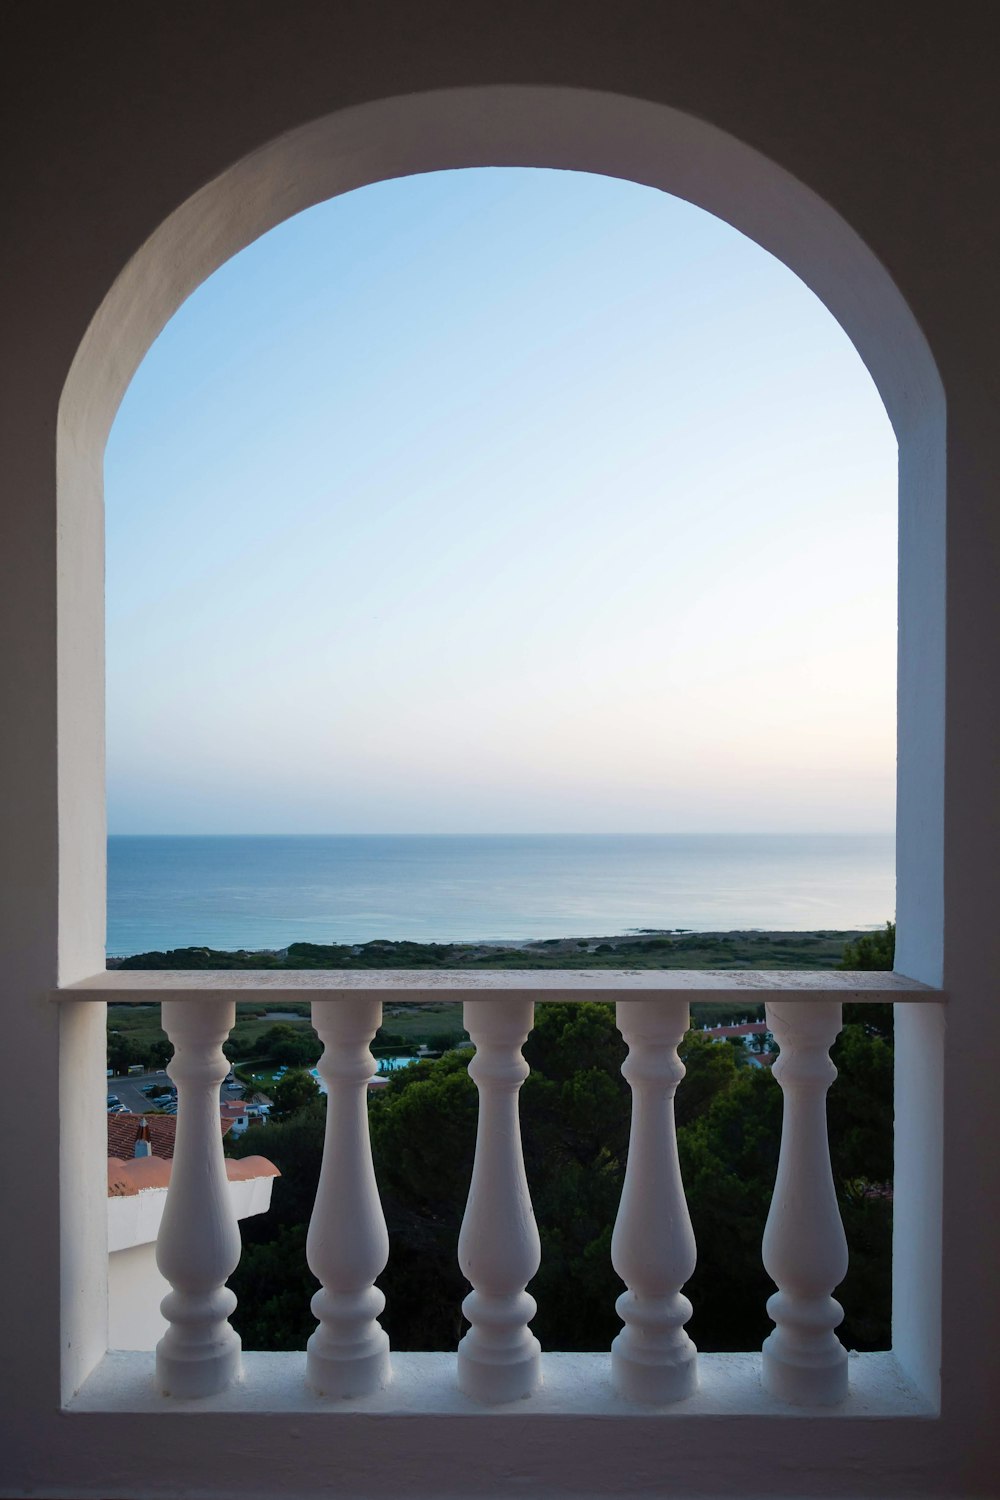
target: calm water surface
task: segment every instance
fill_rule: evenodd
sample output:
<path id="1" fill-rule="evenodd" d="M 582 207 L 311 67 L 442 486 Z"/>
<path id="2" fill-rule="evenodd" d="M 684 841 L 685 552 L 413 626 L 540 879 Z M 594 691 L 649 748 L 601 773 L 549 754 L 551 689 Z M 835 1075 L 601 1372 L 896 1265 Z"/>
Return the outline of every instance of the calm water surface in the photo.
<path id="1" fill-rule="evenodd" d="M 534 836 L 117 836 L 108 838 L 108 952 L 117 955 L 192 945 L 229 949 L 281 948 L 294 941 L 361 942 L 376 938 L 455 941 L 513 941 L 534 938 L 610 935 L 638 928 L 687 928 L 692 930 L 846 928 L 878 925 L 893 916 L 895 905 L 894 840 L 886 835 Z"/>

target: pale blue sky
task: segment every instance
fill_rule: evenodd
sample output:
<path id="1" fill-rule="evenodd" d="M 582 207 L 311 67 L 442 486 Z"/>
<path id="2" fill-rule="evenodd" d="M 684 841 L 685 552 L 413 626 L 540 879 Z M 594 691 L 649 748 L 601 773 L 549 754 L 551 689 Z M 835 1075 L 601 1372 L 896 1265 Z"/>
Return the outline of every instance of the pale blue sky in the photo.
<path id="1" fill-rule="evenodd" d="M 628 183 L 554 171 L 486 170 L 414 177 L 349 193 L 287 222 L 221 268 L 179 311 L 152 348 L 128 390 L 107 447 L 109 820 L 112 832 L 542 832 L 879 831 L 893 828 L 896 444 L 867 370 L 830 314 L 786 268 L 734 230 L 682 201 Z"/>

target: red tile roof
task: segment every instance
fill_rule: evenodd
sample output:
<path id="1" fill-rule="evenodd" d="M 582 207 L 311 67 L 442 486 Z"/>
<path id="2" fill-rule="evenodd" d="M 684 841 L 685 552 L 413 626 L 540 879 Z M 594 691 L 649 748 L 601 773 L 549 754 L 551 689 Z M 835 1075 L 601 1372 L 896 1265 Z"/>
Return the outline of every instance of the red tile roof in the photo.
<path id="1" fill-rule="evenodd" d="M 154 1156 L 123 1161 L 113 1157 L 108 1158 L 108 1197 L 134 1196 L 143 1190 L 168 1187 L 171 1171 L 171 1162 Z"/>
<path id="2" fill-rule="evenodd" d="M 150 1136 L 152 1157 L 169 1160 L 173 1157 L 177 1122 L 175 1116 L 151 1114 L 146 1116 L 125 1112 L 107 1116 L 108 1140 L 108 1157 L 120 1160 L 132 1160 L 138 1128 L 143 1118 L 147 1121 Z M 232 1121 L 220 1117 L 220 1129 L 223 1135 L 230 1129 Z"/>
<path id="3" fill-rule="evenodd" d="M 171 1162 L 154 1156 L 123 1161 L 110 1156 L 108 1163 L 108 1197 L 133 1196 L 144 1190 L 166 1188 L 169 1184 L 172 1168 Z M 237 1160 L 227 1159 L 225 1164 L 228 1181 L 242 1181 L 281 1175 L 276 1166 L 260 1155 Z"/>

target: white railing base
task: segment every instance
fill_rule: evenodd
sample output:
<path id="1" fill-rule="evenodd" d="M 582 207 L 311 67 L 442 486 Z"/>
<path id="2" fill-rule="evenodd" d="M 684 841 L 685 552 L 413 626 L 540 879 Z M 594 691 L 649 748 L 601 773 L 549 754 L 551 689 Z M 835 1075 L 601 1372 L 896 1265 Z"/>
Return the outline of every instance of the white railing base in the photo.
<path id="1" fill-rule="evenodd" d="M 313 1346 L 316 1334 L 308 1341 L 306 1361 L 306 1383 L 317 1395 L 345 1399 L 370 1395 L 386 1387 L 391 1379 L 389 1338 L 382 1330 L 382 1345 L 366 1354 L 352 1353 L 349 1365 L 345 1365 L 343 1352 L 327 1357 Z"/>
<path id="2" fill-rule="evenodd" d="M 201 1399 L 221 1393 L 241 1379 L 241 1339 L 227 1323 L 224 1332 L 210 1344 L 173 1350 L 164 1347 L 170 1336 L 168 1332 L 157 1348 L 155 1361 L 156 1381 L 162 1394 L 173 1399 Z M 236 1305 L 234 1296 L 229 1311 Z"/>
<path id="3" fill-rule="evenodd" d="M 643 1404 L 660 1405 L 686 1400 L 699 1390 L 698 1350 L 683 1328 L 673 1330 L 678 1346 L 671 1350 L 664 1349 L 662 1337 L 650 1339 L 649 1348 L 644 1348 L 638 1330 L 634 1295 L 626 1291 L 615 1304 L 623 1320 L 626 1315 L 620 1305 L 626 1298 L 631 1298 L 630 1311 L 631 1322 L 614 1340 L 611 1347 L 612 1372 L 616 1387 L 627 1400 Z"/>
<path id="4" fill-rule="evenodd" d="M 700 1386 L 690 1400 L 651 1413 L 648 1404 L 632 1402 L 614 1388 L 609 1353 L 544 1353 L 541 1357 L 542 1380 L 531 1399 L 497 1407 L 495 1420 L 537 1424 L 569 1417 L 647 1417 L 659 1433 L 685 1430 L 688 1423 L 706 1423 L 719 1441 L 720 1419 L 733 1419 L 727 1435 L 745 1453 L 755 1440 L 744 1419 L 762 1419 L 774 1424 L 771 1445 L 800 1423 L 839 1434 L 831 1440 L 835 1452 L 843 1452 L 845 1427 L 870 1432 L 872 1418 L 902 1418 L 924 1423 L 938 1415 L 940 1409 L 919 1390 L 891 1352 L 850 1354 L 851 1385 L 845 1401 L 820 1413 L 776 1399 L 761 1384 L 761 1353 L 699 1354 Z M 69 1412 L 170 1413 L 185 1409 L 200 1418 L 215 1410 L 246 1426 L 242 1441 L 252 1442 L 261 1418 L 273 1418 L 275 1433 L 289 1439 L 288 1414 L 312 1415 L 323 1420 L 323 1442 L 329 1441 L 331 1420 L 349 1422 L 353 1412 L 401 1419 L 414 1446 L 420 1441 L 413 1417 L 444 1417 L 449 1424 L 434 1441 L 453 1461 L 456 1450 L 454 1417 L 482 1417 L 489 1409 L 460 1390 L 455 1379 L 455 1353 L 393 1352 L 391 1383 L 370 1395 L 344 1401 L 319 1396 L 306 1385 L 306 1352 L 243 1352 L 241 1382 L 201 1402 L 166 1401 L 153 1382 L 151 1352 L 112 1351 L 102 1360 L 67 1406 Z M 367 1443 L 378 1441 L 374 1427 Z M 699 1447 L 702 1473 L 705 1449 Z"/>
<path id="5" fill-rule="evenodd" d="M 826 1357 L 810 1351 L 798 1353 L 788 1348 L 788 1341 L 777 1328 L 764 1342 L 762 1349 L 762 1384 L 765 1391 L 779 1400 L 801 1406 L 832 1406 L 843 1402 L 848 1392 L 848 1353 L 837 1339 L 830 1335 L 835 1346 Z"/>
<path id="6" fill-rule="evenodd" d="M 526 1292 L 513 1299 L 489 1299 L 474 1291 L 465 1300 L 462 1310 L 474 1298 L 478 1326 L 467 1333 L 458 1346 L 457 1373 L 459 1390 L 474 1400 L 488 1404 L 501 1404 L 526 1398 L 535 1391 L 541 1381 L 541 1345 L 525 1326 L 515 1330 L 515 1343 L 508 1329 L 509 1317 L 519 1315 L 525 1319 L 534 1315 L 535 1303 Z M 488 1305 L 490 1301 L 516 1303 L 514 1313 L 501 1314 L 497 1320 L 496 1337 L 504 1343 L 491 1348 L 487 1342 L 491 1332 Z"/>

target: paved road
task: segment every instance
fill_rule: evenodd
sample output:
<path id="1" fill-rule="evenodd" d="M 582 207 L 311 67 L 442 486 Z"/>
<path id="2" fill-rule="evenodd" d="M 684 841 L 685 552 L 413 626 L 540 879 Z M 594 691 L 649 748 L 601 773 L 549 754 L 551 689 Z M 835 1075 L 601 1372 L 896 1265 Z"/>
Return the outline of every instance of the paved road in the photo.
<path id="1" fill-rule="evenodd" d="M 116 1096 L 130 1112 L 141 1113 L 158 1106 L 156 1101 L 150 1100 L 141 1090 L 153 1086 L 170 1086 L 170 1080 L 166 1072 L 162 1071 L 133 1077 L 117 1077 L 107 1079 L 107 1094 Z M 240 1092 L 227 1090 L 224 1084 L 220 1090 L 220 1099 L 225 1102 L 238 1102 L 242 1096 Z"/>

